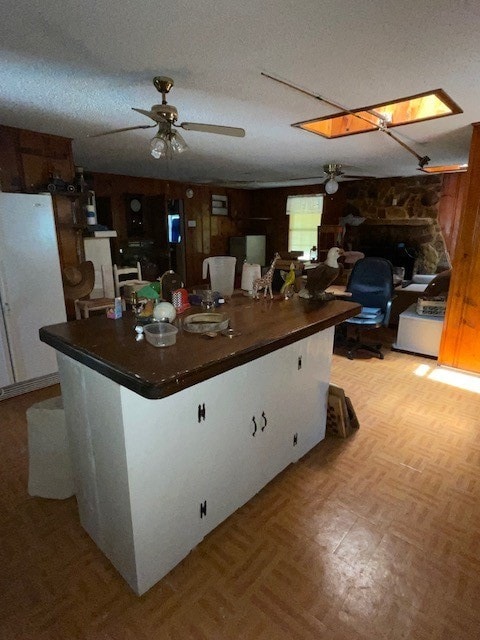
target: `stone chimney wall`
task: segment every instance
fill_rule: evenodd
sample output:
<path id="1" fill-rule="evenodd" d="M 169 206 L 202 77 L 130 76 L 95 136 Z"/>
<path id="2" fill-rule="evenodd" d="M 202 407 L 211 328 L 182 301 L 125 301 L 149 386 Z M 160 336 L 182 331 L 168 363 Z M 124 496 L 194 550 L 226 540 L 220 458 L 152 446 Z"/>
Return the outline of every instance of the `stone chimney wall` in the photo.
<path id="1" fill-rule="evenodd" d="M 426 175 L 401 178 L 390 178 L 349 182 L 347 188 L 345 215 L 360 216 L 366 218 L 365 222 L 355 228 L 347 229 L 346 240 L 350 236 L 355 249 L 362 250 L 362 247 L 387 247 L 395 244 L 402 243 L 415 249 L 417 256 L 414 269 L 415 273 L 434 273 L 449 268 L 451 264 L 446 245 L 438 221 L 438 210 L 442 189 L 443 175 Z"/>

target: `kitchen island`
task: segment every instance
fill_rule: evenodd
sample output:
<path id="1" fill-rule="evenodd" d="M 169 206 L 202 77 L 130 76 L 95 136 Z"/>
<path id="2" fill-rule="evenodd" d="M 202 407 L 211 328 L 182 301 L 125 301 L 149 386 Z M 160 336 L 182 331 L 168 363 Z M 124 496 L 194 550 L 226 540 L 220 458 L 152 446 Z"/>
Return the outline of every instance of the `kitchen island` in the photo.
<path id="1" fill-rule="evenodd" d="M 175 322 L 179 328 L 176 345 L 159 349 L 136 339 L 134 316 L 127 314 L 115 321 L 100 316 L 41 328 L 41 340 L 56 348 L 81 522 L 85 529 L 137 594 L 143 594 L 188 554 L 206 534 L 247 501 L 284 468 L 294 462 L 324 438 L 334 325 L 360 312 L 359 304 L 341 301 L 314 304 L 302 299 L 255 300 L 236 294 L 221 309 L 230 319 L 230 326 L 240 335 L 230 338 L 222 335 L 209 339 L 183 330 L 181 315 Z"/>

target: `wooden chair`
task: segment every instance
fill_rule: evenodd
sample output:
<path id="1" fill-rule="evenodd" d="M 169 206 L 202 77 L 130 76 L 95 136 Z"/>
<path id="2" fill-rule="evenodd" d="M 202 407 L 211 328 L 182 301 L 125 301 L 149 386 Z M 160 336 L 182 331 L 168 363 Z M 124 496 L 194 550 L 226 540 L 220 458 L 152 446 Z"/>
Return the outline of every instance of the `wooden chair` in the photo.
<path id="1" fill-rule="evenodd" d="M 345 231 L 345 227 L 337 225 L 320 225 L 318 228 L 317 240 L 318 254 L 317 258 L 319 262 L 324 262 L 330 248 L 334 246 L 343 247 L 343 238 Z"/>
<path id="2" fill-rule="evenodd" d="M 97 311 L 106 310 L 114 306 L 115 302 L 114 298 L 108 297 L 98 297 L 100 298 L 84 299 L 78 299 L 74 300 L 75 312 L 76 319 L 89 318 L 90 312 L 93 311 Z M 103 292 L 111 290 L 111 267 L 103 265 L 101 266 L 102 274 Z"/>
<path id="3" fill-rule="evenodd" d="M 113 274 L 115 290 L 115 296 L 118 297 L 122 295 L 122 288 L 127 285 L 143 284 L 142 277 L 141 267 L 139 262 L 137 262 L 135 267 L 130 266 L 124 267 L 118 267 L 117 265 L 113 265 Z"/>

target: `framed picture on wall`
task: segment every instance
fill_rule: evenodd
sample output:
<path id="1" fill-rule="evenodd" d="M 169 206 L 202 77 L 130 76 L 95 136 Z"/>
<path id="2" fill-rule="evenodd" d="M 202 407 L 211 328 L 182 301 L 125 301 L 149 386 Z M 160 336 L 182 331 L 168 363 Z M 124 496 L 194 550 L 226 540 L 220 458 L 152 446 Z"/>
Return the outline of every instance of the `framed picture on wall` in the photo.
<path id="1" fill-rule="evenodd" d="M 212 215 L 227 216 L 228 214 L 228 200 L 227 196 L 216 195 L 212 195 L 212 207 L 211 211 Z"/>

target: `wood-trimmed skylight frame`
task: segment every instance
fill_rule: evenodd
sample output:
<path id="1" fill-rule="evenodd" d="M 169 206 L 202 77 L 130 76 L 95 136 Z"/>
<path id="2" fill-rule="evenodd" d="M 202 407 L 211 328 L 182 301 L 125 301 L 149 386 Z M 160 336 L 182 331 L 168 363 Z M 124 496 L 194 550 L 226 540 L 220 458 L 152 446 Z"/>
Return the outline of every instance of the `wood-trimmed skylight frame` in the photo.
<path id="1" fill-rule="evenodd" d="M 449 165 L 425 166 L 418 169 L 424 172 L 429 174 L 446 173 L 455 173 L 466 172 L 468 169 L 468 164 L 452 164 L 454 165 Z"/>
<path id="2" fill-rule="evenodd" d="M 380 128 L 391 128 L 463 113 L 462 109 L 448 95 L 443 89 L 437 89 L 418 94 L 349 111 L 342 111 L 332 115 L 299 122 L 292 124 L 293 127 L 297 127 L 328 139 L 341 137 L 378 130 Z"/>

